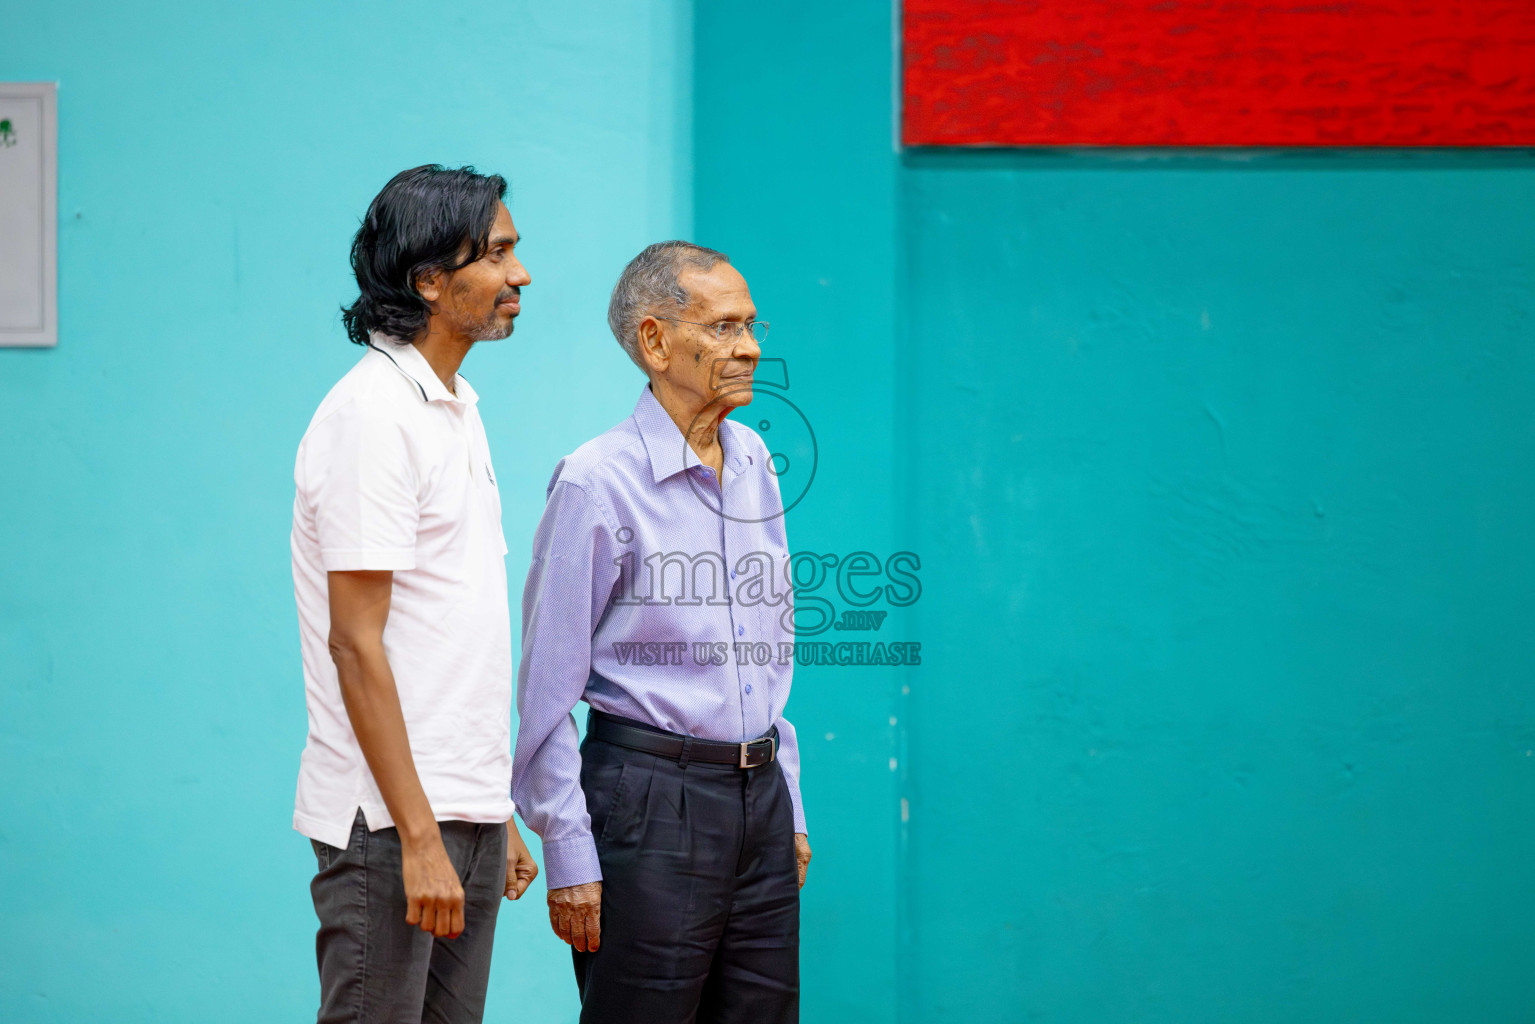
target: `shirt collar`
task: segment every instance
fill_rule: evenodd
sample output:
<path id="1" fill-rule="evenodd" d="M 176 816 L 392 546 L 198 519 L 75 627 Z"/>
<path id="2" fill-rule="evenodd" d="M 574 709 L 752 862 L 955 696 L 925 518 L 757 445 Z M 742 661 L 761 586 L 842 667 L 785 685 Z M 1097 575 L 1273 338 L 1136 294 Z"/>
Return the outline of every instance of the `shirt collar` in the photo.
<path id="1" fill-rule="evenodd" d="M 458 395 L 450 392 L 415 345 L 375 331 L 370 336 L 368 346 L 390 360 L 401 373 L 412 381 L 425 401 L 443 401 L 474 405 L 478 399 L 477 394 L 461 375 L 455 375 L 455 387 Z"/>
<path id="2" fill-rule="evenodd" d="M 647 382 L 634 409 L 633 417 L 646 449 L 652 469 L 654 483 L 658 483 L 684 470 L 703 464 L 686 440 L 668 412 L 661 406 Z M 735 425 L 727 418 L 720 422 L 719 435 L 725 466 L 739 474 L 751 460 L 742 455 L 734 433 Z"/>

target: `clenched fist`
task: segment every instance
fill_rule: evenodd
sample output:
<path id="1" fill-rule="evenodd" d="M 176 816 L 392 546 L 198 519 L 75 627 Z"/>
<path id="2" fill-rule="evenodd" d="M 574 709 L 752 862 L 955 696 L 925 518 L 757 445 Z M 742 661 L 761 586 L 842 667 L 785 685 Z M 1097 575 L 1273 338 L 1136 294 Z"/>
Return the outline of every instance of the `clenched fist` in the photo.
<path id="1" fill-rule="evenodd" d="M 551 925 L 556 935 L 580 952 L 596 952 L 600 943 L 600 911 L 602 882 L 596 881 L 549 891 L 547 896 Z"/>
<path id="2" fill-rule="evenodd" d="M 538 874 L 538 868 L 532 856 L 521 837 L 513 819 L 506 822 L 507 838 L 507 866 L 505 890 L 505 899 L 518 900 Z"/>

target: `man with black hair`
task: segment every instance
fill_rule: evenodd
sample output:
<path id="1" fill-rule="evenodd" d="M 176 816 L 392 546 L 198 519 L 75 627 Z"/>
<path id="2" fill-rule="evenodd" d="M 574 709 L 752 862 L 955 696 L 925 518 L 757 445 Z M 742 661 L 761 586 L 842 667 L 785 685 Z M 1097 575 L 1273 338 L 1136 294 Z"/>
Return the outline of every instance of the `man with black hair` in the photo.
<path id="1" fill-rule="evenodd" d="M 457 371 L 474 343 L 510 336 L 529 275 L 514 252 L 520 238 L 505 204 L 503 178 L 429 164 L 399 173 L 374 199 L 353 242 L 351 259 L 361 296 L 342 313 L 347 335 L 366 352 L 321 403 L 298 449 L 291 549 L 309 724 L 297 788 L 294 827 L 311 840 L 319 864 L 311 889 L 317 915 L 322 1024 L 326 1022 L 479 1022 L 483 1012 L 498 901 L 520 897 L 538 871 L 512 820 L 510 722 L 512 658 L 500 501 L 475 392 Z"/>

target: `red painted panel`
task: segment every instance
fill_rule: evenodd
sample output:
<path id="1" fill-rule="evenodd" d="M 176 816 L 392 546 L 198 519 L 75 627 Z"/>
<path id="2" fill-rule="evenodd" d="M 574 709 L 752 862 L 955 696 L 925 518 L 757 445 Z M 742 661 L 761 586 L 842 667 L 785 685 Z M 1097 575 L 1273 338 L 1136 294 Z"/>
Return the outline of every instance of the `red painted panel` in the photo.
<path id="1" fill-rule="evenodd" d="M 910 145 L 1091 146 L 1535 146 L 1535 0 L 904 0 L 903 142 Z"/>

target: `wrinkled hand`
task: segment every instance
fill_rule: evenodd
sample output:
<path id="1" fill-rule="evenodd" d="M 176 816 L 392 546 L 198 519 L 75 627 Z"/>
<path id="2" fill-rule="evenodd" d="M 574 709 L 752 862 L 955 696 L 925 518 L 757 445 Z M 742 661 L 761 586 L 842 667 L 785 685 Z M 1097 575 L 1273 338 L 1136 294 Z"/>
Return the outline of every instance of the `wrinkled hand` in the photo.
<path id="1" fill-rule="evenodd" d="M 402 842 L 402 873 L 407 905 L 406 922 L 440 938 L 456 938 L 464 929 L 464 892 L 457 872 L 447 854 L 439 833 L 435 830 L 427 837 L 412 843 Z"/>
<path id="2" fill-rule="evenodd" d="M 807 835 L 803 833 L 795 833 L 795 846 L 798 874 L 799 887 L 803 888 L 812 854 Z"/>
<path id="3" fill-rule="evenodd" d="M 506 824 L 507 836 L 507 866 L 505 890 L 505 899 L 518 900 L 538 874 L 539 870 L 531 854 L 525 844 L 513 820 L 508 820 Z"/>
<path id="4" fill-rule="evenodd" d="M 547 897 L 552 928 L 557 935 L 575 949 L 582 952 L 596 952 L 600 943 L 600 910 L 602 883 L 598 881 L 550 890 Z"/>

